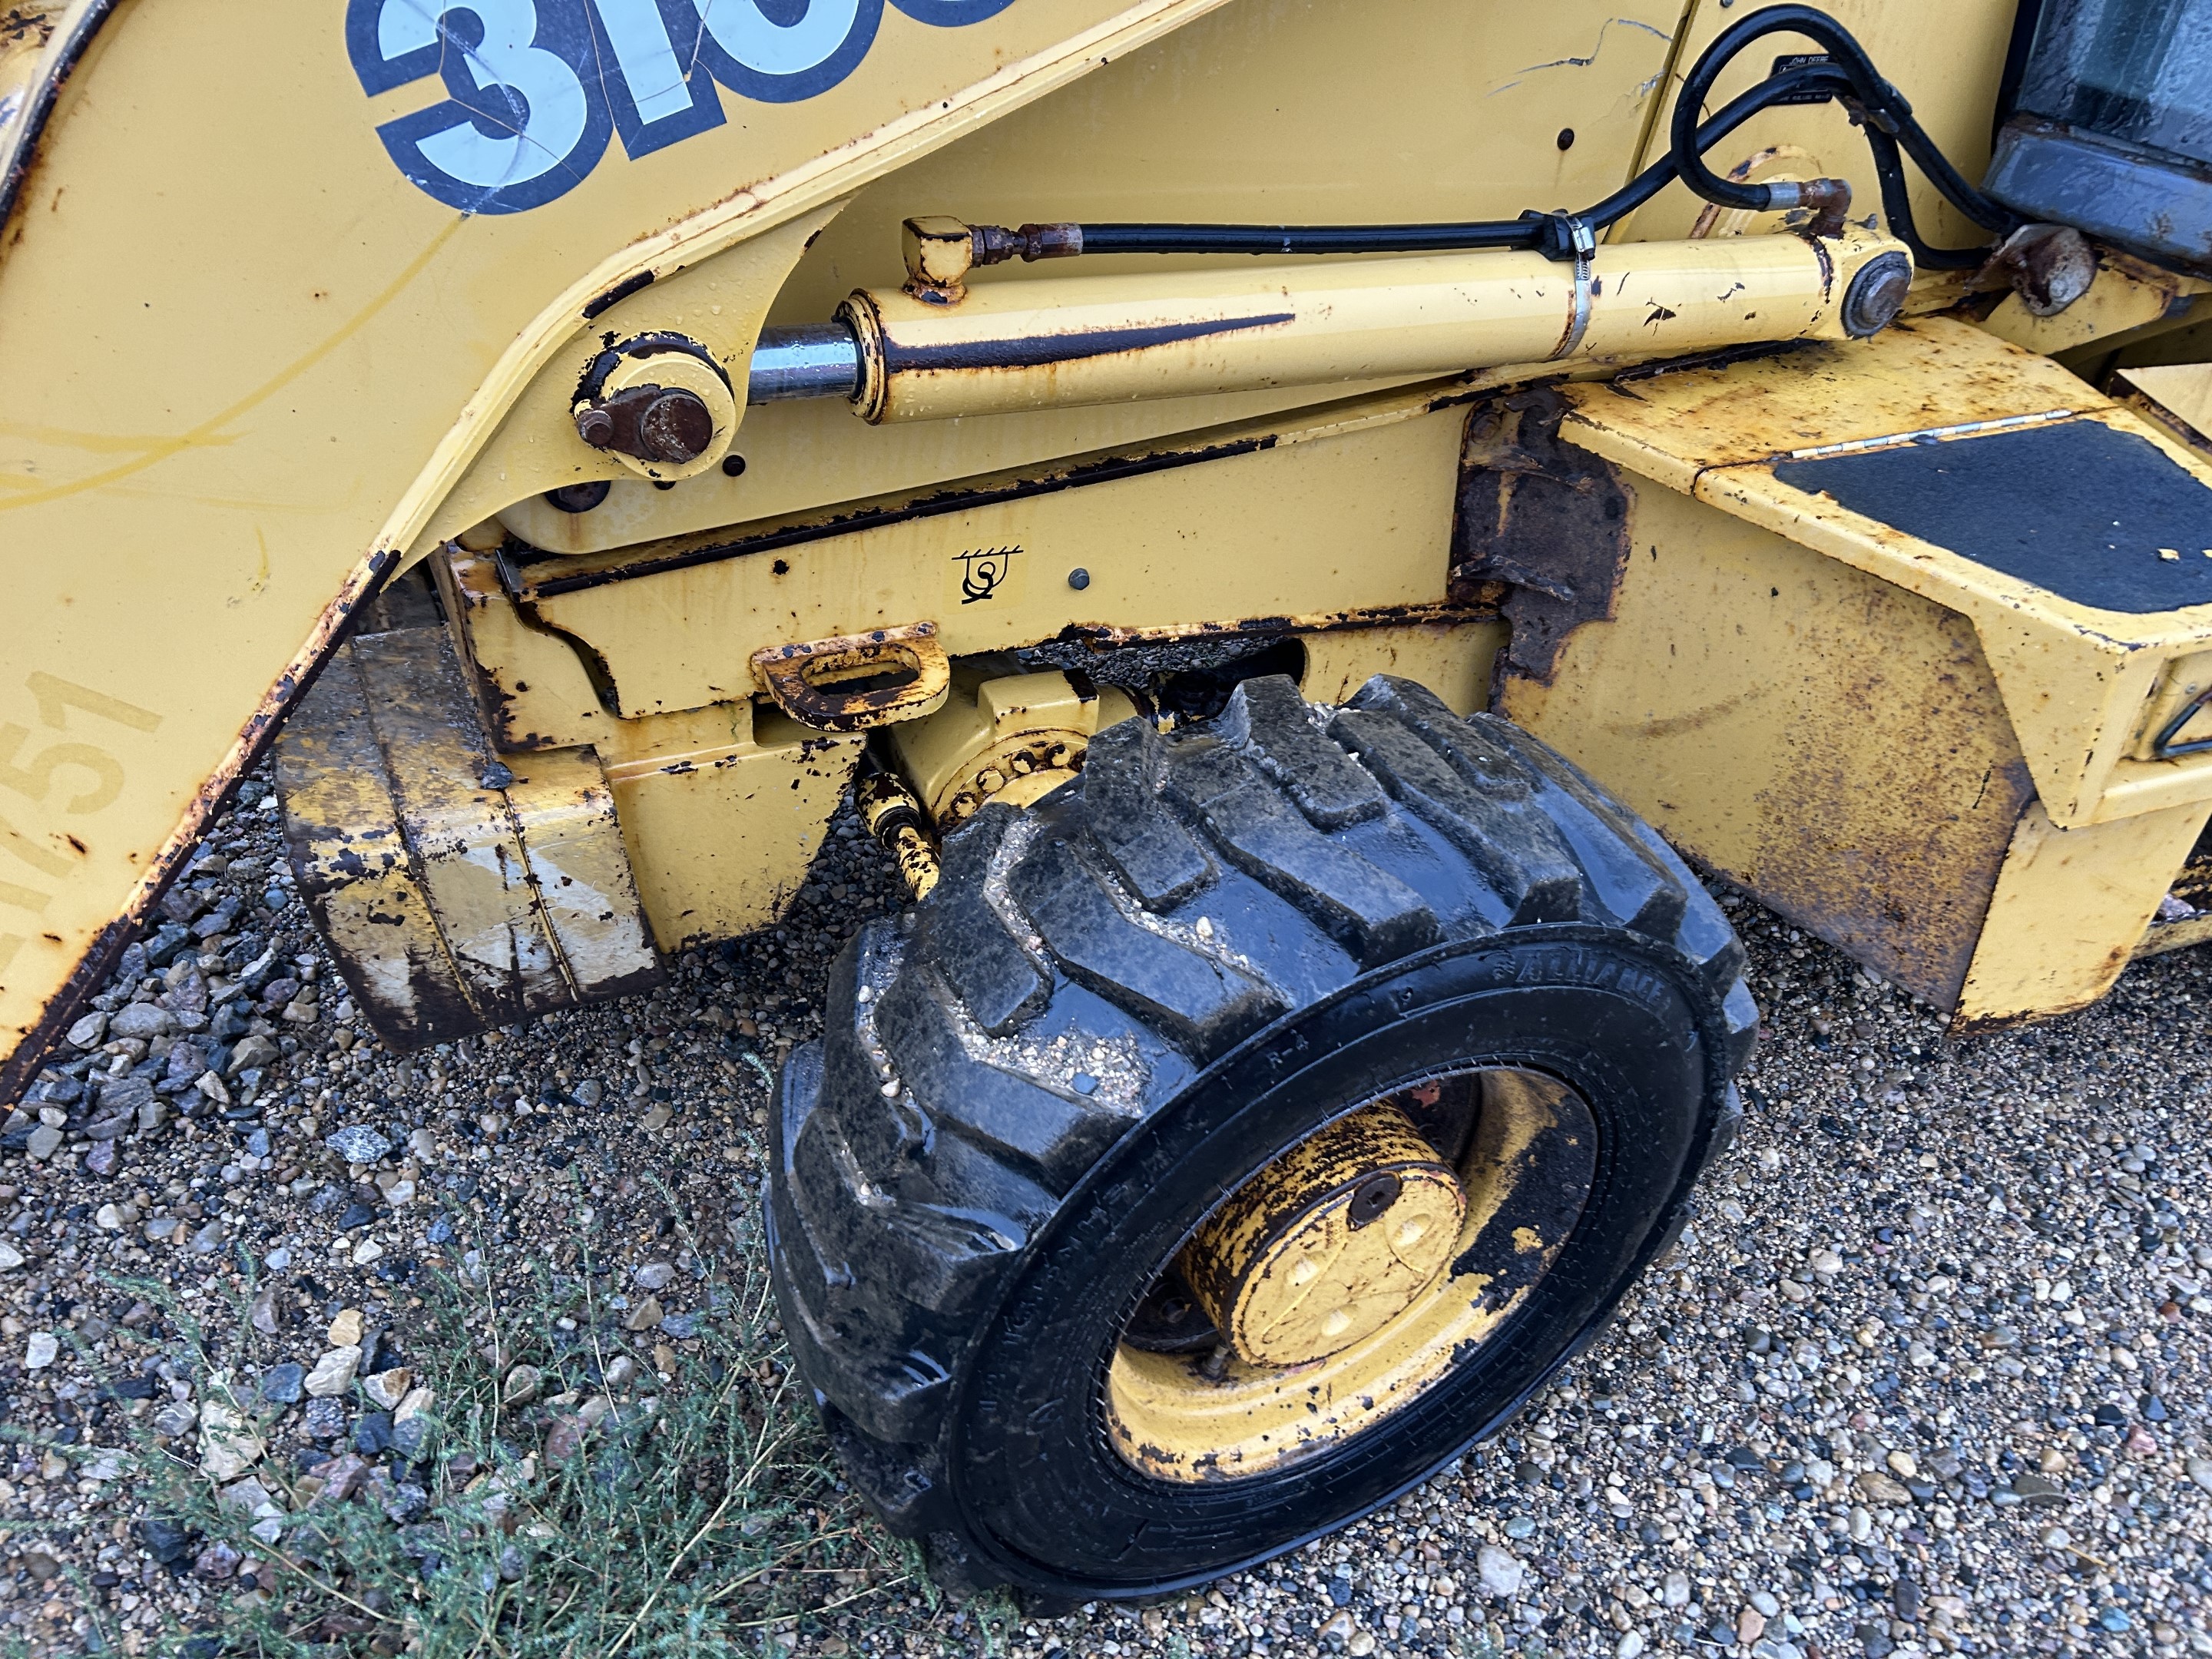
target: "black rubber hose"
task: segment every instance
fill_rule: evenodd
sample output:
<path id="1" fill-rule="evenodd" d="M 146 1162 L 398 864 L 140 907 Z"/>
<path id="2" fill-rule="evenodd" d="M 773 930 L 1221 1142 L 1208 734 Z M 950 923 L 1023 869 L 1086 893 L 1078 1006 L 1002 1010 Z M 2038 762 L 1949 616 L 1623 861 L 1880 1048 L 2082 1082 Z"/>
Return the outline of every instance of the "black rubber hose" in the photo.
<path id="1" fill-rule="evenodd" d="M 1767 211 L 1776 204 L 1771 186 L 1729 180 L 1713 173 L 1703 159 L 1697 118 L 1722 70 L 1754 40 L 1775 33 L 1795 33 L 1814 40 L 1844 73 L 1872 137 L 1877 132 L 1896 138 L 1887 151 L 1893 163 L 1899 143 L 1943 195 L 1975 222 L 1993 232 L 2007 232 L 2020 221 L 1966 182 L 1919 126 L 1905 96 L 1881 75 L 1855 38 L 1837 20 L 1808 5 L 1789 3 L 1765 8 L 1733 24 L 1712 41 L 1687 73 L 1675 102 L 1670 131 L 1672 157 L 1686 185 L 1707 201 L 1752 211 Z M 1891 204 L 1889 179 L 1884 179 L 1885 207 Z M 1883 163 L 1882 145 L 1875 150 L 1878 171 Z"/>
<path id="2" fill-rule="evenodd" d="M 1771 186 L 1726 179 L 1706 166 L 1697 143 L 1698 116 L 1720 73 L 1754 40 L 1785 31 L 1814 39 L 1827 52 L 1863 104 L 1885 107 L 1904 101 L 1875 69 L 1858 43 L 1832 18 L 1808 5 L 1785 4 L 1763 9 L 1722 31 L 1686 73 L 1671 114 L 1670 153 L 1684 183 L 1698 197 L 1723 206 L 1754 212 L 1769 210 L 1774 204 Z"/>
<path id="3" fill-rule="evenodd" d="M 1912 217 L 1902 156 L 1909 155 L 1943 196 L 1978 224 L 2002 235 L 2020 220 L 1968 184 L 1921 128 L 1903 94 L 1881 76 L 1856 40 L 1838 21 L 1808 5 L 1789 3 L 1765 8 L 1725 29 L 1701 54 L 1686 78 L 1672 113 L 1669 152 L 1620 190 L 1579 214 L 1528 212 L 1516 220 L 1425 224 L 1271 226 L 1102 222 L 1079 226 L 1082 253 L 1316 255 L 1540 248 L 1557 258 L 1565 252 L 1564 226 L 1573 220 L 1600 229 L 1629 215 L 1679 177 L 1697 196 L 1719 205 L 1757 212 L 1774 210 L 1778 193 L 1770 185 L 1732 181 L 1715 173 L 1703 159 L 1706 151 L 1761 109 L 1814 90 L 1843 99 L 1866 131 L 1890 228 L 1926 269 L 1965 269 L 1981 264 L 1990 249 L 1938 250 L 1921 239 Z M 1800 65 L 1758 82 L 1702 124 L 1695 118 L 1721 73 L 1753 40 L 1778 33 L 1798 33 L 1817 41 L 1832 61 Z"/>
<path id="4" fill-rule="evenodd" d="M 1714 145 L 1764 108 L 1811 90 L 1840 93 L 1850 89 L 1847 74 L 1838 64 L 1816 64 L 1799 66 L 1756 84 L 1696 129 L 1694 142 L 1700 153 Z M 1671 150 L 1629 184 L 1578 216 L 1600 227 L 1611 224 L 1644 204 L 1680 176 L 1678 161 Z"/>
<path id="5" fill-rule="evenodd" d="M 2021 217 L 1972 185 L 1960 175 L 1909 112 L 1898 119 L 1897 141 L 1942 194 L 1976 224 L 2001 236 L 2024 222 Z"/>
<path id="6" fill-rule="evenodd" d="M 1910 248 L 1917 267 L 1931 270 L 1972 270 L 1984 263 L 1991 251 L 1987 246 L 1962 249 L 1942 249 L 1931 246 L 1920 237 L 1912 213 L 1907 184 L 1896 139 L 1870 125 L 1864 132 L 1873 155 L 1889 232 Z"/>
<path id="7" fill-rule="evenodd" d="M 1411 252 L 1486 248 L 1524 249 L 1538 245 L 1549 215 L 1515 220 L 1455 223 L 1288 227 L 1125 223 L 1080 225 L 1083 253 L 1232 253 L 1258 255 Z M 1709 148 L 1773 102 L 1816 88 L 1838 92 L 1849 89 L 1850 81 L 1835 64 L 1811 64 L 1788 70 L 1749 89 L 1697 129 L 1696 142 Z M 1647 203 L 1678 175 L 1672 155 L 1656 162 L 1626 186 L 1583 212 L 1570 216 L 1601 229 Z"/>
<path id="8" fill-rule="evenodd" d="M 1531 246 L 1534 235 L 1525 221 L 1450 223 L 1331 226 L 1254 226 L 1156 223 L 1085 223 L 1080 226 L 1083 253 L 1222 253 L 1297 255 L 1369 252 L 1407 252 L 1481 248 L 1513 248 Z"/>

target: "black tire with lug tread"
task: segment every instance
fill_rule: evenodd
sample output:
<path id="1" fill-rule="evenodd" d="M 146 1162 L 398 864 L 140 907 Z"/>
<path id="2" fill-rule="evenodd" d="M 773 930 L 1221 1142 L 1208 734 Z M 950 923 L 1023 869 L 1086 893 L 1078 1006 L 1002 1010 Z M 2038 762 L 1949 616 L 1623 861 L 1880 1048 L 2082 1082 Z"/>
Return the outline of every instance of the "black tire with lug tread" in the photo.
<path id="1" fill-rule="evenodd" d="M 1757 1024 L 1739 944 L 1698 882 L 1660 839 L 1554 751 L 1495 717 L 1458 718 L 1419 684 L 1378 676 L 1342 709 L 1308 705 L 1284 678 L 1244 682 L 1219 720 L 1164 736 L 1133 720 L 1096 738 L 1080 778 L 1024 812 L 989 806 L 947 841 L 940 884 L 900 923 L 870 923 L 836 964 L 822 1041 L 794 1052 L 779 1080 L 769 1204 L 773 1271 L 786 1328 L 853 1480 L 894 1531 L 926 1539 L 933 1571 L 955 1589 L 1009 1583 L 1050 1598 L 1142 1597 L 1196 1583 L 1281 1552 L 1388 1501 L 1495 1429 L 1599 1330 L 1619 1297 L 1679 1230 L 1691 1183 L 1736 1129 L 1733 1074 L 1748 1056 Z M 1389 1407 L 1296 1450 L 1187 1460 L 1165 1479 L 1121 1423 L 1120 1334 L 1165 1266 L 1223 1198 L 1325 1123 L 1376 1100 L 1464 1075 L 1482 1113 L 1496 1078 L 1534 1078 L 1579 1113 L 1582 1183 L 1540 1267 L 1486 1262 L 1480 1340 L 1457 1340 Z M 1474 1247 L 1437 1284 L 1471 1270 Z"/>

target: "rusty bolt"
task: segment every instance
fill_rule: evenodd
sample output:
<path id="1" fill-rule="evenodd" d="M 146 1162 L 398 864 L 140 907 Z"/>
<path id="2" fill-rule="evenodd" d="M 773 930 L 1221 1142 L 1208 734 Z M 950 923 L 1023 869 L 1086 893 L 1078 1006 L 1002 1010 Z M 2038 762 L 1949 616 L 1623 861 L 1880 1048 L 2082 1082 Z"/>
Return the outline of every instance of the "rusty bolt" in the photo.
<path id="1" fill-rule="evenodd" d="M 2045 317 L 2058 314 L 2087 293 L 2095 278 L 2098 267 L 2095 252 L 2077 230 L 2050 223 L 2023 225 L 2006 239 L 1974 280 L 1973 287 L 1986 288 L 2009 283 L 2032 316 Z"/>
<path id="2" fill-rule="evenodd" d="M 1385 1170 L 1371 1176 L 1361 1182 L 1353 1193 L 1348 1208 L 1349 1224 L 1355 1230 L 1364 1227 L 1379 1218 L 1395 1205 L 1401 1191 L 1401 1182 L 1395 1174 Z"/>
<path id="3" fill-rule="evenodd" d="M 580 438 L 595 448 L 608 449 L 643 461 L 684 465 L 703 454 L 713 441 L 714 424 L 712 410 L 696 393 L 683 387 L 669 388 L 652 385 L 629 387 L 575 411 L 574 421 Z"/>
<path id="4" fill-rule="evenodd" d="M 616 422 L 607 410 L 596 407 L 591 407 L 579 411 L 574 418 L 580 438 L 592 447 L 604 448 L 611 445 L 615 434 Z"/>

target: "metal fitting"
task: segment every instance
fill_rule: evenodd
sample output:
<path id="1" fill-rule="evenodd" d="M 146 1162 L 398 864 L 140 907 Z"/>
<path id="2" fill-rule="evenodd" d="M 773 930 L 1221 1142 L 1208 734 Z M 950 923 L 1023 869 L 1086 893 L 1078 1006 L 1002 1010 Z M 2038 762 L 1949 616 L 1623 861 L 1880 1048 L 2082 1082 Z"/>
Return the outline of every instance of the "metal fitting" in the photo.
<path id="1" fill-rule="evenodd" d="M 1018 258 L 1028 262 L 1048 258 L 1079 256 L 1083 252 L 1082 226 L 1073 222 L 1025 223 L 1015 229 L 988 225 L 973 227 L 974 264 L 988 266 Z"/>
<path id="2" fill-rule="evenodd" d="M 714 438 L 714 414 L 697 394 L 685 388 L 667 388 L 650 384 L 626 388 L 605 399 L 577 410 L 574 417 L 579 435 L 588 446 L 648 461 L 686 465 L 704 453 Z"/>
<path id="3" fill-rule="evenodd" d="M 1813 210 L 1814 216 L 1806 228 L 1808 234 L 1830 239 L 1842 234 L 1853 197 L 1848 182 L 1840 179 L 1820 178 L 1803 181 L 1777 181 L 1765 185 L 1768 210 L 1784 210 L 1802 207 Z"/>
<path id="4" fill-rule="evenodd" d="M 1075 223 L 1025 224 L 1014 230 L 994 225 L 971 225 L 951 216 L 932 216 L 909 219 L 902 222 L 903 248 L 908 278 L 903 291 L 927 303 L 952 307 L 966 297 L 965 276 L 970 269 L 1020 259 L 1026 261 L 1079 255 L 1084 251 L 1081 227 Z"/>
<path id="5" fill-rule="evenodd" d="M 1887 327 L 1899 315 L 1912 281 L 1912 268 L 1907 255 L 1889 250 L 1870 261 L 1854 276 L 1846 291 L 1842 307 L 1842 320 L 1847 334 L 1855 338 L 1869 337 Z"/>
<path id="6" fill-rule="evenodd" d="M 902 777 L 870 753 L 863 751 L 854 784 L 854 804 L 866 828 L 892 858 L 911 898 L 919 901 L 935 887 L 941 873 L 940 857 L 921 805 Z"/>

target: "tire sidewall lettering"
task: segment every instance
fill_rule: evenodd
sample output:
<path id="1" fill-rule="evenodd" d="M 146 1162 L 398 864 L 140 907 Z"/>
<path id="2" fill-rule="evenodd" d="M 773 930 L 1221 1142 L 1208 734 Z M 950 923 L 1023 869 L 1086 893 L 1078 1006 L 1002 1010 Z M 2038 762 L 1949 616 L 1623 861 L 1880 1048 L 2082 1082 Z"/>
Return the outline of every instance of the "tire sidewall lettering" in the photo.
<path id="1" fill-rule="evenodd" d="M 1598 954 L 1593 963 L 1592 954 L 1567 943 L 1540 946 L 1515 955 L 1505 969 L 1512 983 L 1533 985 L 1577 978 L 1591 988 L 1613 990 L 1634 997 L 1656 994 L 1672 983 L 1654 969 L 1630 960 L 1607 954 Z"/>
<path id="2" fill-rule="evenodd" d="M 614 137 L 632 161 L 726 124 L 718 87 L 755 103 L 792 103 L 816 98 L 844 82 L 869 54 L 880 27 L 885 0 L 348 0 L 343 31 L 348 57 L 366 96 L 377 99 L 407 87 L 442 82 L 445 96 L 375 129 L 400 174 L 436 200 L 471 215 L 526 212 L 560 198 L 592 174 Z M 892 0 L 902 14 L 934 27 L 963 27 L 995 15 L 1013 0 Z"/>

